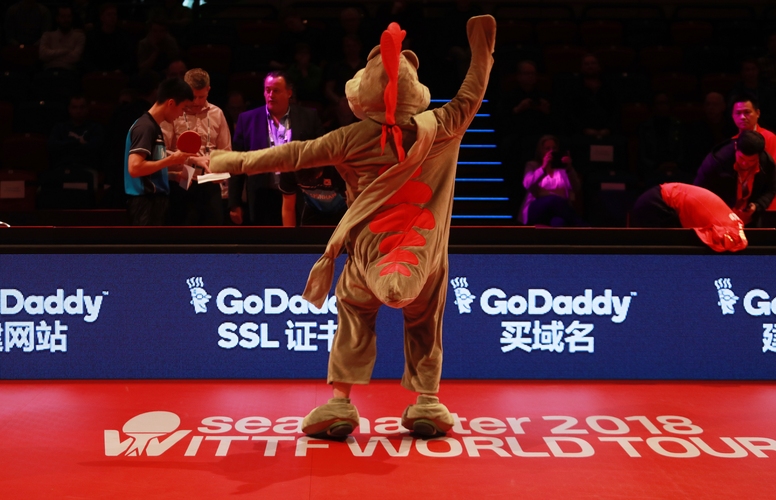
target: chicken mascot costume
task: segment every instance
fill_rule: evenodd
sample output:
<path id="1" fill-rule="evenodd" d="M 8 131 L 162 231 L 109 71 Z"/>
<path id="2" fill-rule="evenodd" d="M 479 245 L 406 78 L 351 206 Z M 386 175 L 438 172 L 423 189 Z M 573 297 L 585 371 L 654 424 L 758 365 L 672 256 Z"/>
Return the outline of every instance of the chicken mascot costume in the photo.
<path id="1" fill-rule="evenodd" d="M 333 385 L 333 399 L 309 412 L 302 424 L 303 433 L 314 436 L 344 438 L 359 424 L 359 413 L 349 399 L 352 384 L 369 384 L 376 356 L 376 315 L 382 304 L 403 310 L 405 366 L 401 384 L 418 395 L 416 403 L 407 407 L 402 416 L 402 425 L 422 437 L 444 435 L 454 424 L 451 413 L 437 398 L 442 368 L 442 322 L 446 298 L 448 265 L 448 242 L 457 160 L 462 138 L 482 103 L 493 61 L 496 26 L 493 16 L 472 17 L 466 25 L 471 51 L 471 63 L 463 83 L 456 96 L 443 106 L 429 111 L 430 90 L 419 82 L 417 72 L 419 61 L 413 52 L 400 49 L 406 33 L 392 22 L 370 54 L 366 65 L 346 86 L 346 94 L 351 108 L 360 121 L 310 141 L 292 141 L 274 148 L 248 152 L 212 152 L 210 170 L 235 174 L 257 174 L 334 165 L 347 184 L 348 210 L 333 233 L 324 253 L 311 270 L 303 297 L 317 307 L 321 307 L 332 285 L 336 257 L 345 249 L 348 257 L 337 285 L 338 328 L 329 358 L 327 382 Z"/>

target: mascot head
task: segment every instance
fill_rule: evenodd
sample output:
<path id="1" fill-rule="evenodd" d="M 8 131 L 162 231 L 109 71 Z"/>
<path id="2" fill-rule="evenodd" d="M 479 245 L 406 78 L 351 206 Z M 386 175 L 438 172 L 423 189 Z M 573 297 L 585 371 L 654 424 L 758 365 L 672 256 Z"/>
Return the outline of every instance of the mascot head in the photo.
<path id="1" fill-rule="evenodd" d="M 396 23 L 391 23 L 386 31 L 382 34 L 381 44 L 370 51 L 365 68 L 361 69 L 346 85 L 346 95 L 351 109 L 359 119 L 371 119 L 383 125 L 383 140 L 391 133 L 398 146 L 401 142 L 401 135 L 399 129 L 393 125 L 408 123 L 411 117 L 427 109 L 430 103 L 430 93 L 427 87 L 419 82 L 417 74 L 419 63 L 417 56 L 410 50 L 401 51 L 401 44 L 406 34 Z"/>

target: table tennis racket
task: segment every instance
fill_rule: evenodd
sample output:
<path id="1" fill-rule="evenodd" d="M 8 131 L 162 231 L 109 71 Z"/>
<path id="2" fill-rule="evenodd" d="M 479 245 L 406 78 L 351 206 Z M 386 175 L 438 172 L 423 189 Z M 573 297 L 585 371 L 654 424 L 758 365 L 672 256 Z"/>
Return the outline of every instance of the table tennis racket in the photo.
<path id="1" fill-rule="evenodd" d="M 178 137 L 177 144 L 177 150 L 194 154 L 200 151 L 201 145 L 201 136 L 195 131 L 189 130 L 184 132 Z"/>

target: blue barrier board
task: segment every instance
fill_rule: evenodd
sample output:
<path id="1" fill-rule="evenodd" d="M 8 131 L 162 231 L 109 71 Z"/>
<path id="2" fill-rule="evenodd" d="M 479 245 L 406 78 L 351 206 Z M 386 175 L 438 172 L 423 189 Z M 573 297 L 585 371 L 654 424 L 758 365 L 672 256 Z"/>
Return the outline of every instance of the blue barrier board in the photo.
<path id="1" fill-rule="evenodd" d="M 776 268 L 776 257 L 732 255 L 560 255 L 454 254 L 449 256 L 449 275 L 444 326 L 444 377 L 466 379 L 647 379 L 776 380 L 776 283 L 766 270 Z M 336 299 L 333 294 L 321 309 L 314 308 L 300 296 L 316 254 L 32 254 L 0 256 L 0 379 L 229 378 L 325 378 L 329 349 L 337 328 Z M 378 316 L 378 355 L 374 378 L 399 378 L 403 370 L 402 311 L 383 307 Z M 338 274 L 345 259 L 338 259 Z"/>

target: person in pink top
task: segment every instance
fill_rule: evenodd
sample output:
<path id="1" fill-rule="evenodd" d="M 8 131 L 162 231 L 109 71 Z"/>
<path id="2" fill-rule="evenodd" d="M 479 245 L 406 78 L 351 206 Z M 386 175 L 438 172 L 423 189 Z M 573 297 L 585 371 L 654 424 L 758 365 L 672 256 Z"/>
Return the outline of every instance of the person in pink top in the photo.
<path id="1" fill-rule="evenodd" d="M 520 213 L 522 223 L 526 225 L 543 225 L 557 227 L 580 226 L 586 225 L 573 208 L 572 203 L 580 192 L 581 184 L 578 176 L 572 165 L 570 155 L 560 153 L 558 138 L 552 135 L 545 135 L 539 139 L 536 152 L 536 159 L 528 162 L 525 169 L 523 184 L 527 192 Z"/>

